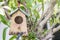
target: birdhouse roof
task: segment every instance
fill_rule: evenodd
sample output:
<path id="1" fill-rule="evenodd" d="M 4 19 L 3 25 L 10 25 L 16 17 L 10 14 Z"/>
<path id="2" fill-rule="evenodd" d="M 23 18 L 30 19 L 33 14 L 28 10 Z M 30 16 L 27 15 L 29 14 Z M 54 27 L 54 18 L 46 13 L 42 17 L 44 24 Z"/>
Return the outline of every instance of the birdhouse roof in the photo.
<path id="1" fill-rule="evenodd" d="M 17 8 L 17 9 L 12 12 L 11 12 L 10 16 L 11 16 L 17 12 L 18 10 L 27 16 L 28 16 L 30 15 L 21 9 Z"/>

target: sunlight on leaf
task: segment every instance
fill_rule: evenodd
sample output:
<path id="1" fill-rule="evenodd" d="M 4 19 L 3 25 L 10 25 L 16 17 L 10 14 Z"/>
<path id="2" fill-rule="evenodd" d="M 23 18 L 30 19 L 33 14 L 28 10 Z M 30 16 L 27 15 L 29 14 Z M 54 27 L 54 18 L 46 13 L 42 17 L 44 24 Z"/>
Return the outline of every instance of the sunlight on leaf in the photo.
<path id="1" fill-rule="evenodd" d="M 7 27 L 3 29 L 3 40 L 6 40 L 6 34 L 8 27 Z"/>
<path id="2" fill-rule="evenodd" d="M 8 20 L 6 20 L 5 16 L 4 16 L 0 14 L 0 18 L 1 22 L 5 24 L 6 25 L 8 25 Z"/>
<path id="3" fill-rule="evenodd" d="M 13 40 L 18 36 L 14 35 L 8 40 Z"/>

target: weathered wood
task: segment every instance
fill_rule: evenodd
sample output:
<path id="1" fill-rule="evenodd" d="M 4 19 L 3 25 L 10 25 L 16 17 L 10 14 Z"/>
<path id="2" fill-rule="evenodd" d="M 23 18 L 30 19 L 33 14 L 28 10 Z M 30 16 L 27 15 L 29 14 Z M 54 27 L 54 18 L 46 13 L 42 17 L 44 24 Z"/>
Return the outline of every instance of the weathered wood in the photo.
<path id="1" fill-rule="evenodd" d="M 10 30 L 9 34 L 16 34 L 22 32 L 24 32 L 23 36 L 27 36 L 28 35 L 27 30 L 27 26 L 26 19 L 25 15 L 21 12 L 20 11 L 19 9 L 18 11 L 13 14 L 11 18 L 11 21 Z M 23 22 L 21 24 L 17 24 L 15 21 L 15 17 L 18 17 L 16 16 L 21 16 L 23 18 Z M 18 22 L 18 19 L 17 20 Z"/>

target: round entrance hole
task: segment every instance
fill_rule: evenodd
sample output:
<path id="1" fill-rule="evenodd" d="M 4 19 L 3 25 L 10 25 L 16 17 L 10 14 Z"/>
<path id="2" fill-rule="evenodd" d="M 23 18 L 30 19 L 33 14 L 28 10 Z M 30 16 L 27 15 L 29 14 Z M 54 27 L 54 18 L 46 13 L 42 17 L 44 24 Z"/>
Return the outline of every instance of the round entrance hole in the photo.
<path id="1" fill-rule="evenodd" d="M 17 16 L 16 18 L 15 16 L 15 21 L 17 24 L 21 24 L 23 22 L 23 18 L 21 16 Z"/>

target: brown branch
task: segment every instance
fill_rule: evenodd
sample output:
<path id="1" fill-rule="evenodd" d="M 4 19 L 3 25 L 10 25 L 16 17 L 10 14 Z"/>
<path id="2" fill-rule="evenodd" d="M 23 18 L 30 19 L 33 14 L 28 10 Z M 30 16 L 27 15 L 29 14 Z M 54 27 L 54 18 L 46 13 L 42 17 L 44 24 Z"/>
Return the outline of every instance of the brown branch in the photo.
<path id="1" fill-rule="evenodd" d="M 42 16 L 40 19 L 37 23 L 38 26 L 41 22 L 43 18 L 44 16 L 45 18 L 45 15 L 50 13 L 54 7 L 56 3 L 56 0 L 53 0 L 53 2 L 51 2 L 49 7 L 48 8 L 46 12 L 45 10 L 45 14 L 44 12 Z M 47 15 L 47 17 L 48 17 L 48 16 Z"/>
<path id="2" fill-rule="evenodd" d="M 10 16 L 5 8 L 4 7 L 6 17 L 9 21 L 10 20 Z"/>
<path id="3" fill-rule="evenodd" d="M 56 3 L 56 0 L 53 0 L 53 2 L 51 2 L 49 7 L 47 11 L 45 11 L 47 12 L 42 14 L 44 14 L 40 20 L 38 21 L 37 25 L 39 32 L 38 30 L 38 34 L 42 32 L 43 32 L 43 27 L 44 25 L 49 19 L 52 15 L 53 13 L 53 9 Z M 47 14 L 47 13 L 49 14 L 44 18 L 44 20 L 41 19 Z M 41 20 L 42 20 L 42 21 L 41 22 Z M 40 36 L 41 36 L 41 35 L 40 34 Z"/>
<path id="4" fill-rule="evenodd" d="M 45 17 L 45 19 L 41 22 L 39 28 L 38 26 L 38 30 L 40 30 L 40 33 L 43 32 L 43 27 L 44 25 L 51 16 L 52 14 L 51 13 L 53 12 L 49 12 L 49 15 Z M 41 36 L 41 35 L 40 34 L 40 36 Z"/>
<path id="5" fill-rule="evenodd" d="M 60 30 L 60 24 L 58 27 L 53 29 L 53 33 L 58 32 L 56 31 Z"/>
<path id="6" fill-rule="evenodd" d="M 44 25 L 49 19 L 52 15 L 53 14 L 53 10 L 54 6 L 55 6 L 56 3 L 54 1 L 55 4 L 54 4 L 51 3 L 50 9 L 48 10 L 49 14 L 46 16 L 44 20 L 42 20 L 39 24 L 41 29 L 42 28 L 43 28 Z M 53 5 L 54 5 L 53 7 L 52 5 Z M 47 13 L 47 12 L 46 11 L 46 13 Z"/>
<path id="7" fill-rule="evenodd" d="M 10 20 L 10 16 L 7 11 L 9 10 L 5 8 L 3 8 L 5 12 L 5 14 L 8 20 Z M 2 0 L 5 2 L 4 5 L 5 7 L 7 4 L 8 0 Z"/>
<path id="8" fill-rule="evenodd" d="M 45 37 L 43 38 L 46 39 L 46 40 L 51 37 L 53 37 L 53 34 L 59 30 L 60 30 L 60 24 L 56 29 L 55 26 L 56 24 L 54 22 L 50 29 L 46 32 L 45 33 L 43 36 Z M 50 34 L 51 31 L 52 34 Z M 44 35 L 45 35 L 46 36 L 44 36 Z M 50 35 L 52 36 L 49 36 Z"/>
<path id="9" fill-rule="evenodd" d="M 50 31 L 51 31 L 52 31 L 52 34 L 53 34 L 59 30 L 60 30 L 60 24 L 58 27 L 53 29 L 53 31 L 51 30 L 51 28 L 49 32 L 47 36 L 46 34 L 46 37 L 43 39 L 46 40 L 50 38 L 49 34 L 50 35 Z M 50 36 L 52 37 L 53 37 L 53 35 Z"/>

